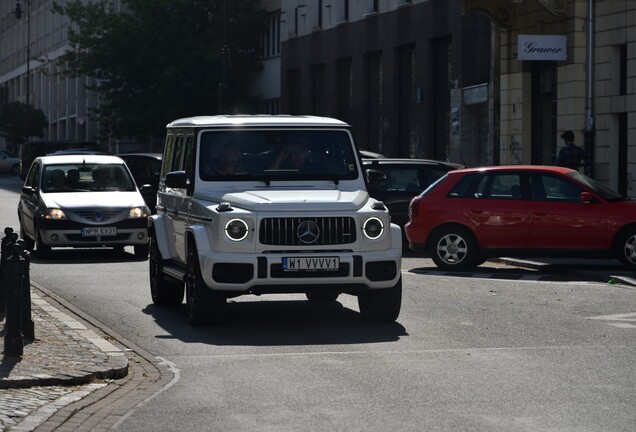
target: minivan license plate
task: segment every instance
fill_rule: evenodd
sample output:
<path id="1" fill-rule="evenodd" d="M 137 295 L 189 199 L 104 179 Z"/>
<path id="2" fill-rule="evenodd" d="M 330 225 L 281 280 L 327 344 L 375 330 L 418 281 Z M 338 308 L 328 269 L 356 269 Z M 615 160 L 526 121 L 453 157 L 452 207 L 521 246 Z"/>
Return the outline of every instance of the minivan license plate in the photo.
<path id="1" fill-rule="evenodd" d="M 282 260 L 283 271 L 315 270 L 326 271 L 335 271 L 339 269 L 339 257 L 284 257 Z"/>
<path id="2" fill-rule="evenodd" d="M 117 234 L 116 227 L 83 227 L 81 230 L 81 236 L 114 236 Z"/>

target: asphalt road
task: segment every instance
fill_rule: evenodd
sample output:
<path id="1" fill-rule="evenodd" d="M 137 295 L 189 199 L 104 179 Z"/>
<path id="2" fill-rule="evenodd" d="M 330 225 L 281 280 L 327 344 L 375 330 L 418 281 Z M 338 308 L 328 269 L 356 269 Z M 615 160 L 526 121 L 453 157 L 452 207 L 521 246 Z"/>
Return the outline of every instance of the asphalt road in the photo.
<path id="1" fill-rule="evenodd" d="M 151 303 L 148 285 L 147 262 L 105 251 L 91 253 L 69 249 L 44 262 L 33 256 L 31 280 L 53 291 L 118 334 L 125 345 L 128 341 L 173 365 L 174 381 L 148 403 L 135 407 L 117 424 L 120 430 L 327 431 L 423 431 L 633 431 L 636 427 L 636 342 L 636 290 L 629 287 L 578 280 L 564 280 L 560 276 L 512 269 L 499 264 L 487 264 L 476 274 L 460 276 L 436 273 L 430 261 L 419 258 L 405 258 L 403 269 L 404 292 L 402 314 L 395 324 L 370 324 L 360 320 L 355 297 L 341 296 L 335 304 L 311 305 L 301 295 L 247 296 L 230 300 L 228 323 L 221 327 L 192 328 L 186 323 L 184 305 L 178 308 L 157 308 Z M 15 188 L 0 180 L 0 224 L 17 227 Z"/>

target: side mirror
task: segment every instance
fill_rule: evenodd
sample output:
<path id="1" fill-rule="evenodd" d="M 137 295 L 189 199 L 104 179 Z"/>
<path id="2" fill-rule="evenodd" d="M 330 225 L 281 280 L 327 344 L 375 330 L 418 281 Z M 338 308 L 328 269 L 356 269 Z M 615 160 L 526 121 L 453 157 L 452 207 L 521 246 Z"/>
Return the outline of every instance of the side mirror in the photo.
<path id="1" fill-rule="evenodd" d="M 20 190 L 26 195 L 32 195 L 35 193 L 35 189 L 33 187 L 29 186 L 25 186 Z"/>
<path id="2" fill-rule="evenodd" d="M 165 181 L 165 186 L 169 188 L 188 188 L 188 180 L 185 171 L 174 171 L 166 174 Z"/>
<path id="3" fill-rule="evenodd" d="M 582 203 L 591 203 L 593 200 L 592 194 L 588 192 L 581 192 L 579 199 L 579 202 Z"/>
<path id="4" fill-rule="evenodd" d="M 371 169 L 367 169 L 366 172 L 367 182 L 370 187 L 378 188 L 384 186 L 385 182 L 386 182 L 387 178 L 384 172 L 379 170 Z"/>

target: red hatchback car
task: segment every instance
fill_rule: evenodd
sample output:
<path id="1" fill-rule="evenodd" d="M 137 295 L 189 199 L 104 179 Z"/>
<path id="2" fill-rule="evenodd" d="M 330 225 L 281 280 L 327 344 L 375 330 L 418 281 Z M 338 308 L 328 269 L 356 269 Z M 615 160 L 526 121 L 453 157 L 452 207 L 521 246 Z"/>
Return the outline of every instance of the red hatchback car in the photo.
<path id="1" fill-rule="evenodd" d="M 437 266 L 444 269 L 464 270 L 483 263 L 486 258 L 500 256 L 529 257 L 593 257 L 618 258 L 627 268 L 636 269 L 636 202 L 571 169 L 551 166 L 525 166 L 521 165 L 474 168 L 451 171 L 410 202 L 409 222 L 404 226 L 411 250 L 429 253 Z"/>

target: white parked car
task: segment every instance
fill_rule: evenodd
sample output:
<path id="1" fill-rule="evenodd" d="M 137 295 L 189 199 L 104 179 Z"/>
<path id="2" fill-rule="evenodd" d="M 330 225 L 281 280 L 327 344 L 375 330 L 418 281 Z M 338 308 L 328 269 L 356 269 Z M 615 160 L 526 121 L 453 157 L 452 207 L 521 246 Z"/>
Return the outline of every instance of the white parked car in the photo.
<path id="1" fill-rule="evenodd" d="M 20 169 L 20 158 L 12 154 L 5 150 L 0 150 L 0 173 L 8 173 L 15 176 L 19 175 Z"/>
<path id="2" fill-rule="evenodd" d="M 182 303 L 185 289 L 188 318 L 192 325 L 222 322 L 226 312 L 226 299 L 244 294 L 283 293 L 304 293 L 310 301 L 334 301 L 343 293 L 357 296 L 361 315 L 370 321 L 395 321 L 401 308 L 401 232 L 397 225 L 391 224 L 388 210 L 382 203 L 369 197 L 360 160 L 347 124 L 335 119 L 303 116 L 213 116 L 181 119 L 168 124 L 156 213 L 150 219 L 150 277 L 152 300 L 161 306 Z"/>
<path id="3" fill-rule="evenodd" d="M 150 212 L 124 161 L 115 155 L 80 155 L 46 156 L 36 158 L 29 169 L 21 194 L 18 209 L 21 236 L 26 242 L 27 249 L 36 251 L 39 257 L 44 258 L 50 256 L 52 247 L 110 247 L 121 249 L 132 244 L 136 257 L 147 257 L 149 248 L 148 231 L 148 217 Z"/>

